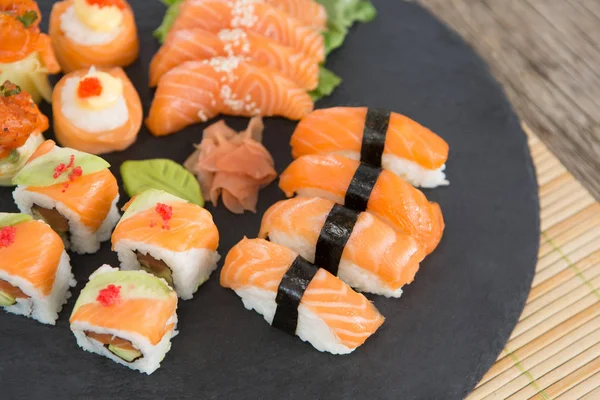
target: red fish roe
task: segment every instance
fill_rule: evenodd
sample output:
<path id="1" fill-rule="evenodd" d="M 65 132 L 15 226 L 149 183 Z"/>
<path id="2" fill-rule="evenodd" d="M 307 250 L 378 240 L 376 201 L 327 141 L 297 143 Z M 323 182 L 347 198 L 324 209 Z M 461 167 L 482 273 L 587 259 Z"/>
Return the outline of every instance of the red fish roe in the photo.
<path id="1" fill-rule="evenodd" d="M 110 284 L 105 288 L 100 290 L 96 299 L 99 303 L 106 307 L 116 304 L 120 301 L 120 291 L 121 287 Z"/>
<path id="2" fill-rule="evenodd" d="M 59 178 L 61 174 L 65 172 L 67 170 L 67 166 L 63 163 L 60 163 L 55 167 L 53 177 L 55 179 Z"/>
<path id="3" fill-rule="evenodd" d="M 72 155 L 70 155 L 70 161 L 68 165 L 67 164 L 67 168 L 70 168 L 74 166 L 75 157 L 72 153 Z"/>
<path id="4" fill-rule="evenodd" d="M 168 230 L 170 229 L 169 224 L 168 226 L 169 221 L 172 217 L 172 207 L 168 205 L 162 203 L 158 203 L 155 208 L 155 211 L 161 216 L 163 223 L 162 228 Z"/>
<path id="5" fill-rule="evenodd" d="M 95 77 L 88 77 L 81 80 L 78 86 L 77 93 L 80 98 L 86 98 L 95 96 L 99 96 L 102 92 L 102 85 L 99 79 Z"/>
<path id="6" fill-rule="evenodd" d="M 16 228 L 13 226 L 8 226 L 1 229 L 0 230 L 0 248 L 7 247 L 13 244 L 15 239 L 16 233 Z"/>
<path id="7" fill-rule="evenodd" d="M 101 8 L 103 7 L 114 6 L 118 7 L 120 9 L 124 9 L 125 5 L 122 0 L 87 0 L 88 5 L 96 5 L 100 7 Z"/>
<path id="8" fill-rule="evenodd" d="M 82 176 L 82 174 L 83 172 L 81 167 L 80 166 L 76 166 L 68 176 L 69 180 L 72 181 L 76 180 L 78 177 Z"/>
<path id="9" fill-rule="evenodd" d="M 153 220 L 151 220 L 149 224 L 149 228 L 150 227 L 152 228 L 156 226 L 156 222 Z"/>

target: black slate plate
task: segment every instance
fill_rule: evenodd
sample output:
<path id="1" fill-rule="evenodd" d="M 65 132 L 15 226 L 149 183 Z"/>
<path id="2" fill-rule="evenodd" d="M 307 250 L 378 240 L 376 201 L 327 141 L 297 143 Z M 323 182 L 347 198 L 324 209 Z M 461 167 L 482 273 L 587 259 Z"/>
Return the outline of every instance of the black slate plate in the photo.
<path id="1" fill-rule="evenodd" d="M 47 327 L 28 319 L 0 313 L 0 398 L 9 399 L 131 399 L 135 398 L 228 399 L 460 399 L 468 393 L 496 358 L 521 312 L 532 278 L 538 248 L 539 224 L 537 183 L 525 136 L 503 93 L 481 60 L 453 33 L 418 6 L 401 1 L 374 0 L 380 14 L 374 23 L 354 27 L 344 46 L 329 58 L 327 65 L 344 79 L 344 85 L 317 106 L 358 105 L 387 108 L 410 115 L 447 139 L 452 150 L 447 171 L 452 185 L 426 192 L 429 198 L 441 204 L 448 228 L 438 249 L 423 263 L 414 283 L 407 288 L 401 300 L 371 297 L 387 319 L 381 330 L 350 356 L 333 356 L 315 351 L 310 345 L 269 327 L 257 313 L 246 311 L 237 295 L 219 285 L 217 272 L 191 301 L 179 303 L 180 332 L 160 369 L 149 378 L 79 349 L 67 325 L 74 299 L 67 304 L 56 327 Z M 200 139 L 203 126 L 194 126 L 174 136 L 156 139 L 143 129 L 136 144 L 125 152 L 106 156 L 119 180 L 119 166 L 123 160 L 166 157 L 182 162 Z M 152 92 L 146 87 L 148 62 L 158 47 L 150 32 L 159 24 L 165 9 L 157 1 L 133 0 L 142 42 L 141 58 L 127 70 L 148 109 Z M 210 209 L 221 232 L 221 254 L 244 236 L 255 237 L 263 211 L 283 196 L 275 184 L 262 191 L 256 215 L 233 216 L 221 207 Z M 265 143 L 275 158 L 277 169 L 281 172 L 291 160 L 288 141 L 295 124 L 278 118 L 266 121 Z M 103 263 L 118 264 L 107 242 L 97 255 L 71 256 L 78 285 L 73 292 L 75 299 L 91 272 Z M 16 211 L 8 187 L 0 190 L 0 210 Z M 39 1 L 47 25 L 52 1 Z M 246 119 L 226 118 L 236 128 L 244 128 Z"/>

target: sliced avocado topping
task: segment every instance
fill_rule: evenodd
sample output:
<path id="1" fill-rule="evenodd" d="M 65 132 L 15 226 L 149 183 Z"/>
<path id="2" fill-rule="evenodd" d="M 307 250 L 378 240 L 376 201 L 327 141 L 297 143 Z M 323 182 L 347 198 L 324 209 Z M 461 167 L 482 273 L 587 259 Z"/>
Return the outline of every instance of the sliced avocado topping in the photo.
<path id="1" fill-rule="evenodd" d="M 168 284 L 173 287 L 172 271 L 164 261 L 155 258 L 148 254 L 143 254 L 136 251 L 136 256 L 141 266 L 141 269 L 160 278 L 165 279 Z"/>
<path id="2" fill-rule="evenodd" d="M 187 201 L 176 196 L 170 194 L 162 190 L 154 189 L 149 189 L 135 197 L 125 212 L 121 220 L 122 221 L 138 213 L 154 207 L 159 203 L 171 204 L 177 202 L 186 203 Z"/>
<path id="3" fill-rule="evenodd" d="M 0 306 L 5 307 L 14 305 L 16 302 L 16 298 L 11 296 L 8 294 L 2 291 L 0 291 Z"/>
<path id="4" fill-rule="evenodd" d="M 66 166 L 70 164 L 72 154 L 74 158 L 73 166 L 81 168 L 84 176 L 109 168 L 110 164 L 100 157 L 68 148 L 54 147 L 53 150 L 35 159 L 24 167 L 13 179 L 14 185 L 39 186 L 48 186 L 69 181 L 69 173 L 61 173 L 55 177 L 56 167 L 62 164 Z"/>
<path id="5" fill-rule="evenodd" d="M 128 362 L 132 362 L 137 359 L 142 357 L 142 353 L 138 350 L 133 349 L 123 349 L 112 344 L 107 345 L 108 350 L 120 358 Z"/>
<path id="6" fill-rule="evenodd" d="M 30 215 L 26 214 L 12 213 L 0 213 L 0 228 L 8 226 L 12 226 L 16 225 L 20 223 L 29 221 L 33 219 Z"/>

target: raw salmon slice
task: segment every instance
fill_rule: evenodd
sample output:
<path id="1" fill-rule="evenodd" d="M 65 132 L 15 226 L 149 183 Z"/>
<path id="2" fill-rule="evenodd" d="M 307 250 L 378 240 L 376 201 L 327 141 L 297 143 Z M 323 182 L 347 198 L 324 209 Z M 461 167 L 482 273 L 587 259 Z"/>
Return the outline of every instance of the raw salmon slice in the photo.
<path id="1" fill-rule="evenodd" d="M 292 17 L 280 9 L 264 2 L 249 0 L 186 0 L 180 7 L 179 15 L 172 28 L 170 35 L 175 31 L 196 28 L 202 28 L 215 33 L 228 28 L 242 28 L 270 38 L 305 53 L 320 62 L 325 59 L 324 39 L 320 32 L 305 24 L 301 21 Z"/>
<path id="2" fill-rule="evenodd" d="M 428 255 L 433 251 L 441 239 L 444 227 L 443 217 L 439 205 L 428 201 L 424 194 L 391 172 L 382 170 L 376 180 L 368 198 L 366 211 L 370 212 L 400 231 L 408 233 L 417 239 Z M 281 174 L 279 186 L 287 196 L 291 197 L 295 194 L 302 196 L 316 196 L 329 199 L 345 206 L 347 191 L 361 163 L 338 155 L 308 155 L 297 159 Z"/>
<path id="3" fill-rule="evenodd" d="M 193 29 L 176 31 L 169 35 L 163 45 L 153 58 L 150 65 L 150 87 L 156 86 L 163 75 L 171 69 L 187 61 L 194 61 L 227 56 L 243 56 L 251 58 L 258 64 L 274 68 L 306 90 L 311 90 L 317 88 L 319 76 L 319 67 L 317 62 L 303 53 L 283 45 L 276 41 L 249 31 L 241 29 L 228 29 L 215 33 L 199 28 Z"/>
<path id="4" fill-rule="evenodd" d="M 266 2 L 284 11 L 293 17 L 314 28 L 319 30 L 323 30 L 326 28 L 327 20 L 327 13 L 324 7 L 314 0 L 266 0 Z"/>
<path id="5" fill-rule="evenodd" d="M 210 119 L 220 113 L 239 116 L 281 116 L 294 120 L 300 119 L 312 110 L 313 102 L 307 92 L 275 70 L 261 67 L 237 57 L 215 58 L 203 61 L 189 61 L 171 70 L 160 80 L 146 123 L 149 130 L 156 136 L 161 136 L 176 132 L 190 125 Z"/>

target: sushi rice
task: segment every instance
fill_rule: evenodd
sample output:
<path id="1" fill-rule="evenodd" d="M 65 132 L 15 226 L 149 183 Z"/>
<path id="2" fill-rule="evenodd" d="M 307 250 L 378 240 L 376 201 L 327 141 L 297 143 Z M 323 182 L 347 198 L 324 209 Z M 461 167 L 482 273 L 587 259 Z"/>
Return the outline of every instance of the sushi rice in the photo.
<path id="1" fill-rule="evenodd" d="M 120 27 L 107 32 L 93 30 L 84 24 L 77 15 L 74 4 L 72 5 L 60 16 L 60 27 L 62 31 L 69 40 L 81 45 L 91 46 L 108 44 L 116 39 L 121 32 L 122 28 Z"/>

